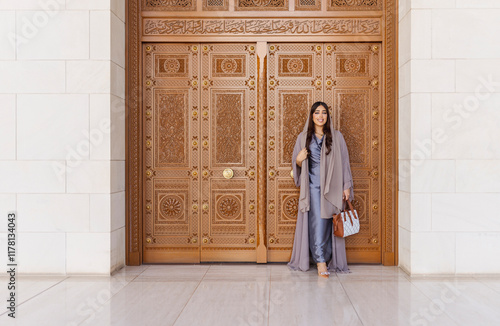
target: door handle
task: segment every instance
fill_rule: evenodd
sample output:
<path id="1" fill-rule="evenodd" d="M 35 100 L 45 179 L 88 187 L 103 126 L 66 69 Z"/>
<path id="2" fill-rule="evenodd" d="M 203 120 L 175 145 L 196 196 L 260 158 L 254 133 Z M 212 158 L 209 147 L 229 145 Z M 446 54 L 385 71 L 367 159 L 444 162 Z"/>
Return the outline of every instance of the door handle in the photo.
<path id="1" fill-rule="evenodd" d="M 230 168 L 226 168 L 223 172 L 223 174 L 224 178 L 229 179 L 231 179 L 233 177 L 234 173 L 232 169 Z"/>

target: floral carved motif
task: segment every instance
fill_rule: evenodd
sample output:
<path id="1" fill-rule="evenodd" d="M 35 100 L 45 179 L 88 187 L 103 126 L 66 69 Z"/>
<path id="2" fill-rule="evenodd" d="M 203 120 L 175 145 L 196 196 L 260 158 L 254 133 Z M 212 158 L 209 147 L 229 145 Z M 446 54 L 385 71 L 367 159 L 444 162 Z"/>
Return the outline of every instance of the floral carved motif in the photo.
<path id="1" fill-rule="evenodd" d="M 203 11 L 227 11 L 228 9 L 228 0 L 203 0 L 202 7 Z"/>
<path id="2" fill-rule="evenodd" d="M 146 10 L 174 10 L 172 11 L 196 10 L 196 0 L 143 0 L 143 9 Z"/>
<path id="3" fill-rule="evenodd" d="M 288 219 L 295 220 L 297 217 L 299 200 L 298 202 L 298 196 L 294 195 L 295 196 L 290 196 L 286 197 L 283 203 L 283 210 L 285 214 L 285 215 Z"/>
<path id="4" fill-rule="evenodd" d="M 297 73 L 302 71 L 304 67 L 302 60 L 295 58 L 289 60 L 287 66 L 288 70 L 294 73 Z"/>
<path id="5" fill-rule="evenodd" d="M 222 60 L 221 64 L 221 68 L 223 72 L 228 74 L 233 73 L 235 72 L 238 66 L 236 61 L 235 60 L 230 58 L 225 58 L 227 59 Z"/>
<path id="6" fill-rule="evenodd" d="M 186 145 L 186 141 L 185 137 L 186 133 L 185 117 L 186 113 L 186 94 L 174 93 L 170 94 L 159 94 L 159 105 L 158 109 L 159 116 L 158 120 L 159 142 L 158 146 L 159 154 L 159 164 L 181 164 L 186 163 L 187 160 L 185 151 Z"/>
<path id="7" fill-rule="evenodd" d="M 169 19 L 145 18 L 144 31 L 144 35 L 235 35 L 248 34 L 271 35 L 381 35 L 380 18 L 352 19 L 240 19 Z"/>
<path id="8" fill-rule="evenodd" d="M 365 133 L 360 133 L 359 130 L 366 130 L 367 126 L 365 122 L 366 101 L 365 96 L 367 95 L 360 93 L 341 93 L 339 96 L 339 106 L 341 109 L 340 116 L 340 121 L 349 122 L 342 124 L 341 132 L 345 135 L 345 140 L 349 149 L 349 154 L 351 163 L 365 163 L 367 149 L 364 142 Z"/>
<path id="9" fill-rule="evenodd" d="M 362 54 L 352 54 L 350 55 L 336 55 L 336 73 L 337 77 L 370 77 L 370 60 L 368 55 Z"/>
<path id="10" fill-rule="evenodd" d="M 288 0 L 237 0 L 235 8 L 237 10 L 288 10 Z"/>
<path id="11" fill-rule="evenodd" d="M 188 68 L 188 55 L 167 55 L 161 54 L 155 56 L 155 78 L 176 77 L 188 77 L 189 73 Z"/>
<path id="12" fill-rule="evenodd" d="M 179 71 L 180 65 L 179 60 L 173 59 L 166 59 L 164 63 L 164 70 L 170 73 L 175 73 Z"/>
<path id="13" fill-rule="evenodd" d="M 281 78 L 283 76 L 298 77 L 312 77 L 312 67 L 313 55 L 279 55 L 278 60 L 279 61 L 278 74 Z"/>
<path id="14" fill-rule="evenodd" d="M 308 94 L 283 94 L 283 130 L 287 132 L 283 132 L 283 151 L 282 155 L 283 159 L 283 163 L 291 163 L 293 150 L 298 135 L 302 130 L 306 118 L 306 114 L 308 107 Z"/>
<path id="15" fill-rule="evenodd" d="M 178 200 L 180 199 L 176 196 L 167 196 L 163 197 L 159 204 L 160 208 L 160 212 L 163 217 L 170 220 L 177 220 L 181 218 L 182 218 L 183 206 L 183 204 Z"/>
<path id="16" fill-rule="evenodd" d="M 231 220 L 235 219 L 240 215 L 241 209 L 241 204 L 237 197 L 233 196 L 225 196 L 221 198 L 220 198 L 218 202 L 218 214 L 225 219 L 227 219 Z"/>
<path id="17" fill-rule="evenodd" d="M 355 73 L 359 71 L 361 67 L 361 64 L 359 60 L 355 59 L 347 59 L 344 64 L 344 70 L 350 73 Z"/>
<path id="18" fill-rule="evenodd" d="M 295 0 L 295 10 L 321 10 L 321 0 Z"/>
<path id="19" fill-rule="evenodd" d="M 212 77 L 246 77 L 246 68 L 247 64 L 245 55 L 212 55 Z"/>
<path id="20" fill-rule="evenodd" d="M 328 6 L 328 10 L 382 10 L 382 0 L 330 0 Z"/>
<path id="21" fill-rule="evenodd" d="M 241 149 L 242 133 L 242 118 L 241 114 L 242 108 L 242 94 L 216 94 L 216 138 L 215 142 L 216 146 L 216 163 L 238 163 L 242 162 L 242 153 Z"/>

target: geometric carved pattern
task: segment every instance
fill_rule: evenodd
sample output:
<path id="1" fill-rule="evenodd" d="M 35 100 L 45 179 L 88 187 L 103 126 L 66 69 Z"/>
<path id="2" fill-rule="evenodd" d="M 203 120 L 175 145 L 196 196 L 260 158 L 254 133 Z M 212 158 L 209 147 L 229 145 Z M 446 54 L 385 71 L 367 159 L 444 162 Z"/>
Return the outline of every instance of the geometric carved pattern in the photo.
<path id="1" fill-rule="evenodd" d="M 235 10 L 240 10 L 277 10 L 288 10 L 288 0 L 236 0 Z"/>
<path id="2" fill-rule="evenodd" d="M 147 232 L 156 238 L 156 243 L 163 243 L 164 239 L 160 236 L 185 235 L 189 235 L 189 216 L 187 203 L 190 197 L 189 192 L 189 181 L 185 179 L 181 180 L 154 179 L 152 186 L 154 190 L 154 206 L 147 212 L 151 211 L 154 218 L 146 220 Z"/>
<path id="3" fill-rule="evenodd" d="M 340 55 L 336 55 L 336 67 L 337 77 L 368 77 L 370 73 L 368 64 L 369 56 L 367 55 L 357 55 L 353 54 L 348 56 Z"/>
<path id="4" fill-rule="evenodd" d="M 346 249 L 349 256 L 356 252 L 358 258 L 372 262 L 382 262 L 382 250 L 380 241 L 371 241 L 379 238 L 382 224 L 380 210 L 382 181 L 385 175 L 382 176 L 382 152 L 373 139 L 382 139 L 382 119 L 379 119 L 379 110 L 381 106 L 382 90 L 374 81 L 378 80 L 382 63 L 378 44 L 360 43 L 336 43 L 330 45 L 333 51 L 325 56 L 326 71 L 331 69 L 333 86 L 325 92 L 326 103 L 331 103 L 333 110 L 333 117 L 334 127 L 342 132 L 348 148 L 353 177 L 355 197 L 353 203 L 357 209 L 361 228 L 358 234 L 346 238 Z"/>
<path id="5" fill-rule="evenodd" d="M 145 169 L 142 174 L 146 176 L 143 186 L 144 193 L 143 219 L 145 236 L 142 241 L 144 262 L 161 262 L 167 253 L 159 248 L 181 248 L 183 258 L 199 261 L 199 224 L 201 205 L 199 198 L 199 159 L 198 150 L 194 143 L 198 141 L 196 136 L 199 131 L 197 111 L 199 106 L 198 86 L 199 80 L 198 53 L 192 45 L 180 44 L 159 44 L 149 43 L 143 45 L 143 95 L 142 112 L 143 118 L 143 145 L 145 150 L 142 157 Z"/>
<path id="6" fill-rule="evenodd" d="M 187 166 L 187 162 L 188 144 L 187 140 L 188 128 L 187 124 L 188 120 L 187 114 L 188 98 L 187 90 L 169 90 L 163 89 L 155 92 L 156 98 L 156 120 L 157 126 L 155 134 L 156 153 L 158 155 L 155 166 Z"/>
<path id="7" fill-rule="evenodd" d="M 182 218 L 184 214 L 183 213 L 185 202 L 182 198 L 177 195 L 164 195 L 159 201 L 159 212 L 162 218 L 166 220 L 172 220 L 176 221 Z"/>
<path id="8" fill-rule="evenodd" d="M 272 114 L 268 114 L 267 127 L 267 164 L 268 168 L 267 183 L 267 206 L 273 209 L 268 209 L 267 218 L 268 261 L 284 261 L 289 260 L 293 242 L 298 209 L 298 189 L 295 185 L 290 174 L 293 149 L 298 135 L 302 130 L 311 105 L 316 101 L 323 99 L 323 78 L 326 73 L 323 67 L 323 43 L 268 43 L 268 76 L 267 91 L 268 107 Z"/>
<path id="9" fill-rule="evenodd" d="M 212 108 L 213 119 L 212 158 L 214 161 L 214 166 L 218 166 L 228 164 L 243 164 L 244 146 L 242 140 L 244 136 L 243 114 L 245 102 L 244 101 L 244 90 L 240 91 L 216 89 L 212 93 Z"/>
<path id="10" fill-rule="evenodd" d="M 309 35 L 381 35 L 381 23 L 380 18 L 362 18 L 356 19 L 350 18 L 298 19 L 258 19 L 254 18 L 228 19 L 221 18 L 219 19 L 169 19 L 145 17 L 143 35 L 217 35 L 221 36 L 228 35 Z"/>
<path id="11" fill-rule="evenodd" d="M 246 70 L 245 72 L 246 64 L 246 55 L 212 55 L 212 64 L 211 77 L 246 77 Z"/>
<path id="12" fill-rule="evenodd" d="M 143 0 L 143 10 L 151 10 L 172 11 L 192 11 L 196 10 L 196 0 Z"/>
<path id="13" fill-rule="evenodd" d="M 370 145 L 367 141 L 369 136 L 365 133 L 359 132 L 361 130 L 369 130 L 369 125 L 370 121 L 368 120 L 369 110 L 367 101 L 368 97 L 367 91 L 339 90 L 337 93 L 337 100 L 340 110 L 340 114 L 337 119 L 349 150 L 351 164 L 355 165 L 367 163 L 367 155 L 370 149 Z M 349 121 L 349 123 L 341 123 L 345 121 Z"/>
<path id="14" fill-rule="evenodd" d="M 279 55 L 279 65 L 278 76 L 312 77 L 312 69 L 313 71 L 312 62 L 312 55 Z"/>
<path id="15" fill-rule="evenodd" d="M 280 216 L 284 219 L 295 220 L 297 219 L 298 207 L 298 201 L 299 199 L 297 195 L 287 195 L 289 196 L 284 196 L 283 200 L 282 198 L 283 207 L 282 208 L 284 213 Z"/>
<path id="16" fill-rule="evenodd" d="M 280 153 L 280 166 L 285 165 L 288 167 L 291 163 L 293 150 L 298 135 L 302 130 L 304 124 L 307 118 L 308 107 L 312 104 L 312 90 L 300 91 L 288 91 L 280 91 L 280 106 L 282 110 L 280 117 L 280 126 L 279 130 L 282 138 L 282 150 Z"/>
<path id="17" fill-rule="evenodd" d="M 291 178 L 283 178 L 278 180 L 277 184 L 278 192 L 277 190 L 276 215 L 276 220 L 274 222 L 275 227 L 272 232 L 278 240 L 280 245 L 291 245 L 292 243 L 295 231 L 295 225 L 297 220 L 298 208 L 298 202 L 299 196 L 296 188 Z"/>
<path id="18" fill-rule="evenodd" d="M 298 11 L 305 10 L 321 10 L 321 0 L 295 0 L 295 10 L 300 10 Z"/>
<path id="19" fill-rule="evenodd" d="M 227 11 L 228 9 L 228 0 L 203 0 L 203 3 L 202 7 L 203 11 Z"/>
<path id="20" fill-rule="evenodd" d="M 216 220 L 225 222 L 234 221 L 243 221 L 242 206 L 242 200 L 241 195 L 224 195 L 220 196 L 216 196 L 217 208 Z"/>
<path id="21" fill-rule="evenodd" d="M 382 10 L 382 0 L 328 0 L 328 10 Z"/>
<path id="22" fill-rule="evenodd" d="M 334 128 L 341 131 L 347 144 L 353 178 L 355 196 L 354 200 L 360 219 L 360 232 L 348 238 L 346 248 L 348 252 L 358 252 L 370 262 L 381 262 L 381 247 L 379 242 L 371 240 L 379 238 L 381 224 L 379 210 L 381 180 L 379 173 L 382 158 L 381 153 L 372 142 L 372 138 L 380 138 L 381 127 L 377 112 L 380 106 L 381 90 L 374 82 L 378 79 L 381 63 L 377 44 L 350 43 L 314 44 L 281 44 L 269 44 L 269 57 L 268 73 L 271 83 L 268 82 L 268 105 L 271 110 L 276 110 L 276 114 L 268 116 L 268 143 L 276 140 L 276 145 L 268 148 L 268 171 L 277 170 L 277 177 L 268 177 L 268 206 L 276 208 L 268 210 L 268 233 L 272 242 L 268 245 L 269 261 L 283 261 L 287 256 L 282 256 L 291 249 L 294 232 L 293 226 L 297 215 L 298 191 L 290 177 L 291 163 L 291 156 L 297 135 L 301 132 L 310 107 L 314 101 L 321 100 L 328 104 L 331 109 Z"/>
<path id="23" fill-rule="evenodd" d="M 200 188 L 201 199 L 204 204 L 208 205 L 208 209 L 202 211 L 201 220 L 201 232 L 207 241 L 201 244 L 200 257 L 202 261 L 226 260 L 255 261 L 257 243 L 254 238 L 257 231 L 257 220 L 255 203 L 257 198 L 257 183 L 255 175 L 255 169 L 257 165 L 257 154 L 255 150 L 255 141 L 257 134 L 257 122 L 255 118 L 257 95 L 255 82 L 257 65 L 255 51 L 256 43 L 212 43 L 199 45 L 201 49 L 200 72 L 202 83 L 200 94 L 200 104 L 202 117 L 200 125 L 200 139 L 202 143 L 201 158 L 203 167 Z M 233 176 L 229 180 L 224 177 L 224 171 L 229 168 L 233 171 Z M 231 253 L 230 249 L 237 249 L 244 252 Z M 251 149 L 250 140 L 254 141 L 254 150 Z"/>
<path id="24" fill-rule="evenodd" d="M 156 55 L 155 58 L 155 77 L 159 78 L 170 77 L 186 77 L 189 75 L 188 68 L 188 55 Z"/>

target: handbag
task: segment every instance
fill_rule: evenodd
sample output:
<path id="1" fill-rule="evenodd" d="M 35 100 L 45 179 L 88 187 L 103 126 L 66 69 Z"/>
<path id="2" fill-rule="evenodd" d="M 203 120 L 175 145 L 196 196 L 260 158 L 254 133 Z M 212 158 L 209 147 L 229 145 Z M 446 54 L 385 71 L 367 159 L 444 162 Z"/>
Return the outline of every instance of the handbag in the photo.
<path id="1" fill-rule="evenodd" d="M 358 216 L 357 212 L 353 207 L 350 200 L 346 200 L 347 204 L 346 209 L 340 212 L 339 214 L 333 215 L 333 223 L 334 235 L 338 237 L 346 237 L 358 233 L 360 229 L 360 225 Z"/>

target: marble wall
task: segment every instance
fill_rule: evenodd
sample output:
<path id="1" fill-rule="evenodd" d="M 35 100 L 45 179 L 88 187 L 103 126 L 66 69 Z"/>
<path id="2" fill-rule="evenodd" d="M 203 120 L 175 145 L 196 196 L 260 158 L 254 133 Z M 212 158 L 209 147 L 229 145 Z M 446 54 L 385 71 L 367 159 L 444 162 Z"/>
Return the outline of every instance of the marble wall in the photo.
<path id="1" fill-rule="evenodd" d="M 500 211 L 495 208 L 500 198 L 500 43 L 496 41 L 500 32 L 500 1 L 492 0 L 400 0 L 399 17 L 399 196 L 399 266 L 412 274 L 447 274 L 500 273 Z"/>
<path id="2" fill-rule="evenodd" d="M 107 274 L 124 265 L 125 259 L 125 9 L 125 0 L 0 0 L 0 101 L 2 117 L 0 123 L 0 204 L 2 217 L 0 224 L 1 248 L 6 248 L 6 211 L 13 210 L 18 211 L 18 268 L 20 273 L 82 274 Z M 0 261 L 5 263 L 6 255 L 0 255 Z"/>

